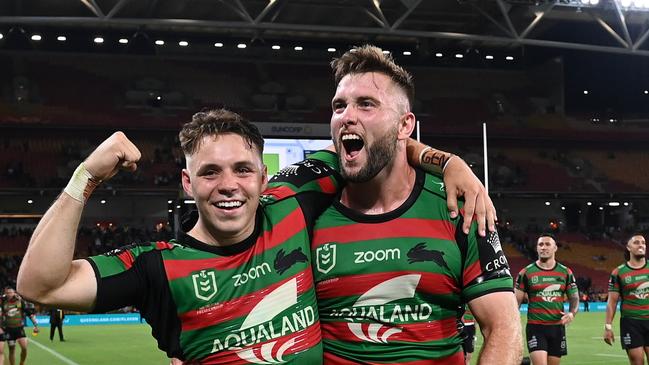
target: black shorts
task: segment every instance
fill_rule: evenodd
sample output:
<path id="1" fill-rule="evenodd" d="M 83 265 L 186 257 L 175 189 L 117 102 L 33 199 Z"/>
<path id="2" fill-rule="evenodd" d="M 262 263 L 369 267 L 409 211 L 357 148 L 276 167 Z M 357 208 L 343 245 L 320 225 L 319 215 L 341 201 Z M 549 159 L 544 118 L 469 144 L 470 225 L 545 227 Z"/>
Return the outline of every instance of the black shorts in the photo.
<path id="1" fill-rule="evenodd" d="M 13 345 L 13 342 L 18 339 L 26 337 L 24 329 L 24 327 L 16 327 L 14 328 L 10 327 L 6 327 L 8 328 L 3 328 L 3 329 L 5 333 L 5 337 L 4 339 L 9 342 L 10 345 Z"/>
<path id="2" fill-rule="evenodd" d="M 551 325 L 527 324 L 526 331 L 527 342 L 528 350 L 530 353 L 534 351 L 547 351 L 548 355 L 551 356 L 559 357 L 567 355 L 567 346 L 565 332 L 565 327 L 562 325 Z"/>
<path id="3" fill-rule="evenodd" d="M 464 339 L 463 342 L 462 347 L 465 354 L 469 353 L 473 353 L 475 350 L 475 341 L 476 339 L 475 334 L 476 332 L 475 325 L 465 325 L 463 329 L 462 335 Z"/>
<path id="4" fill-rule="evenodd" d="M 626 350 L 639 347 L 649 346 L 649 320 L 644 320 L 629 318 L 620 318 L 620 335 L 622 348 Z"/>

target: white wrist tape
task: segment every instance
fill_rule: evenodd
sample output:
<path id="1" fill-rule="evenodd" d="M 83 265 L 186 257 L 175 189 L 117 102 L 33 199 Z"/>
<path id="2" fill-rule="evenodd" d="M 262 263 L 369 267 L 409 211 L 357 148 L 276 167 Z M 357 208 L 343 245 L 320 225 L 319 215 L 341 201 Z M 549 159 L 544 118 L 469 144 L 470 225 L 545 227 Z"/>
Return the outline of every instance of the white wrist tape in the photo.
<path id="1" fill-rule="evenodd" d="M 63 191 L 76 200 L 82 203 L 85 203 L 94 189 L 98 186 L 101 181 L 96 180 L 86 169 L 84 164 L 82 162 L 74 172 L 70 180 Z"/>
<path id="2" fill-rule="evenodd" d="M 455 155 L 451 154 L 451 156 L 445 161 L 443 166 L 442 169 L 442 173 L 445 172 L 446 169 L 449 163 L 452 158 L 456 157 Z"/>

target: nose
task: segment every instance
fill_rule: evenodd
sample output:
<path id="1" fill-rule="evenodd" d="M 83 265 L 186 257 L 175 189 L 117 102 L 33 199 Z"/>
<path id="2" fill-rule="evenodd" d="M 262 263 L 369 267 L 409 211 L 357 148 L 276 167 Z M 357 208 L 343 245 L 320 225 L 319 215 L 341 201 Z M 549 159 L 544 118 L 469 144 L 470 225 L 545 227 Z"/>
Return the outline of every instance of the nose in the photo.
<path id="1" fill-rule="evenodd" d="M 217 187 L 219 193 L 227 196 L 231 196 L 237 191 L 238 187 L 237 178 L 235 174 L 231 171 L 224 171 L 221 175 Z"/>
<path id="2" fill-rule="evenodd" d="M 358 117 L 357 113 L 356 108 L 353 104 L 349 104 L 340 112 L 335 114 L 334 118 L 340 123 L 344 126 L 352 125 L 357 123 L 357 119 Z"/>

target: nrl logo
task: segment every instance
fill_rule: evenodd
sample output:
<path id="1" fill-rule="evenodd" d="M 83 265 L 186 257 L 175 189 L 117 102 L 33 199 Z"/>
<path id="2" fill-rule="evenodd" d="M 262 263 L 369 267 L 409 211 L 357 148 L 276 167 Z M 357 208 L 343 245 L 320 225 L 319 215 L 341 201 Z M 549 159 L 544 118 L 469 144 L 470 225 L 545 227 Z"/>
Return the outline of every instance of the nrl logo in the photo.
<path id="1" fill-rule="evenodd" d="M 316 249 L 316 267 L 319 272 L 326 274 L 330 272 L 336 264 L 336 247 L 335 243 L 327 243 Z"/>
<path id="2" fill-rule="evenodd" d="M 531 280 L 533 284 L 537 284 L 539 281 L 539 280 L 538 276 L 533 276 Z"/>
<path id="3" fill-rule="evenodd" d="M 211 299 L 217 294 L 216 274 L 214 270 L 201 270 L 201 271 L 192 275 L 192 279 L 196 298 L 206 301 Z"/>

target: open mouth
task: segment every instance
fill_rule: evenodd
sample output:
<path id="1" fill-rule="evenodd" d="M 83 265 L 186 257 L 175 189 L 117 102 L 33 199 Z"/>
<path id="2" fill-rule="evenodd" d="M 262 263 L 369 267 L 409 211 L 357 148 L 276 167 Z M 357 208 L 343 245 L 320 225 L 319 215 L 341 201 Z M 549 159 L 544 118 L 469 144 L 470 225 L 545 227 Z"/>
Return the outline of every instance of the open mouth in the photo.
<path id="1" fill-rule="evenodd" d="M 244 202 L 240 201 L 219 201 L 214 205 L 218 208 L 226 210 L 233 210 L 242 206 Z"/>
<path id="2" fill-rule="evenodd" d="M 343 134 L 341 138 L 342 144 L 344 148 L 345 152 L 347 156 L 352 158 L 356 156 L 362 150 L 364 146 L 364 141 L 359 135 L 352 133 L 349 134 Z"/>

